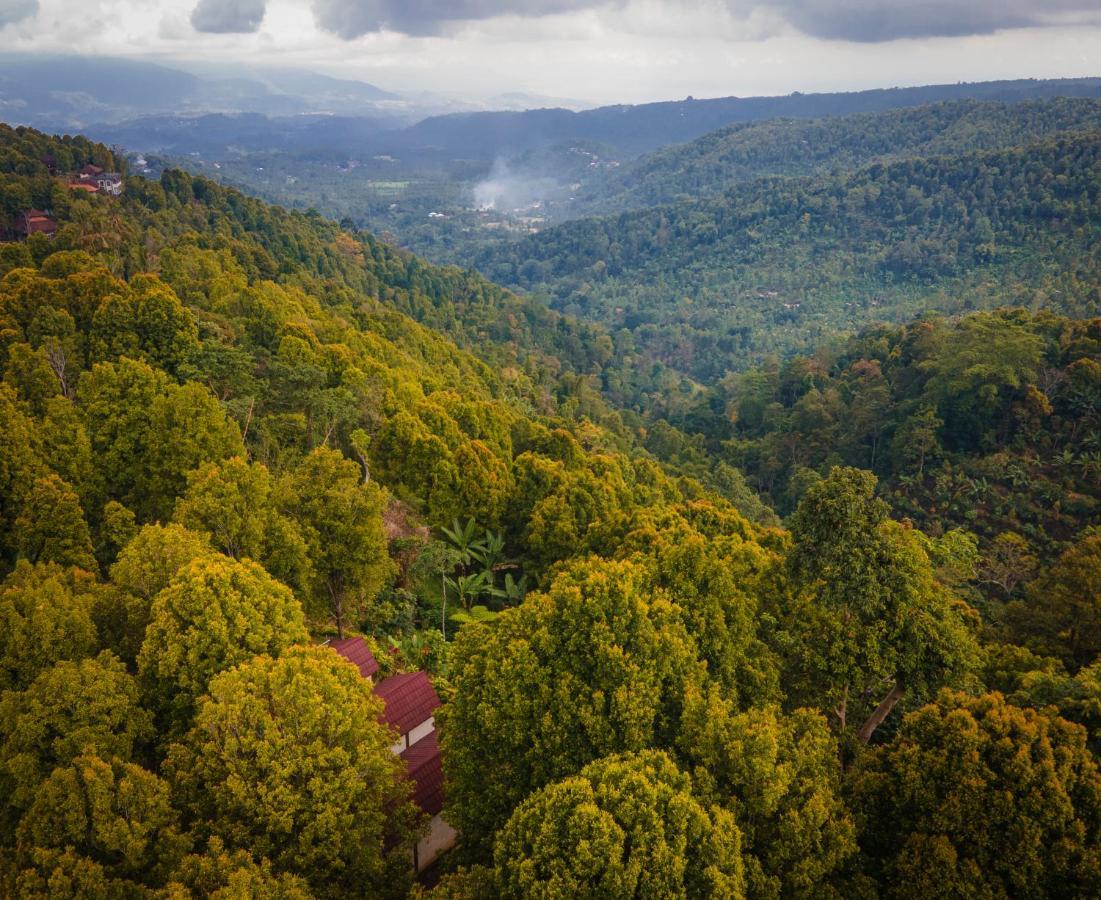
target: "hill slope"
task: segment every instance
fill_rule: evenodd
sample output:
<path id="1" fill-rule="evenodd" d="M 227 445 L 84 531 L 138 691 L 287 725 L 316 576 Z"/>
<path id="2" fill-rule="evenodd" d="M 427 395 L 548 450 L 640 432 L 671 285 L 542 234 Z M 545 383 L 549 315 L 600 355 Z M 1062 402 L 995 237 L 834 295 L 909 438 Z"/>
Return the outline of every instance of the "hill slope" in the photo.
<path id="1" fill-rule="evenodd" d="M 1069 131 L 1095 130 L 1101 126 L 1101 100 L 1060 98 L 1012 103 L 966 100 L 893 110 L 811 120 L 787 118 L 735 125 L 708 134 L 688 144 L 664 148 L 613 170 L 604 169 L 581 190 L 573 203 L 556 211 L 573 219 L 713 196 L 740 184 L 771 175 L 804 176 L 863 167 L 873 161 L 962 153 L 1022 145 Z"/>
<path id="2" fill-rule="evenodd" d="M 477 264 L 492 279 L 550 293 L 555 307 L 629 333 L 639 351 L 702 380 L 712 379 L 772 352 L 788 353 L 880 319 L 898 320 L 929 309 L 952 311 L 1007 303 L 1050 304 L 1073 313 L 1096 311 L 1099 266 L 1101 133 L 1074 135 L 1020 148 L 876 164 L 853 173 L 807 178 L 768 178 L 730 190 L 723 197 L 565 224 L 484 252 Z"/>

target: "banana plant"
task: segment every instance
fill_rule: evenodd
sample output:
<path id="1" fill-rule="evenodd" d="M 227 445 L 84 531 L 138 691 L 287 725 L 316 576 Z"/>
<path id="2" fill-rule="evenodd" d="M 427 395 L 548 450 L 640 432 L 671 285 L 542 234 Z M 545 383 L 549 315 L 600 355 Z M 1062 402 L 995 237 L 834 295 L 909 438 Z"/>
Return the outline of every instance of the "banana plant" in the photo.
<path id="1" fill-rule="evenodd" d="M 463 609 L 468 610 L 475 599 L 491 591 L 492 587 L 488 573 L 483 571 L 469 575 L 458 575 L 453 577 L 449 576 L 445 579 L 447 586 L 451 587 L 458 595 L 459 601 Z"/>

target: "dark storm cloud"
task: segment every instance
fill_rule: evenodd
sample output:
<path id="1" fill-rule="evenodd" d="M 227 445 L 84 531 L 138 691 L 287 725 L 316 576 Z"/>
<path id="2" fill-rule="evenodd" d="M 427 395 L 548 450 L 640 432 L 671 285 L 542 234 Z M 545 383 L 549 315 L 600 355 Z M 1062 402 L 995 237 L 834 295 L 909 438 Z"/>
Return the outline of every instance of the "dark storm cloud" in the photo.
<path id="1" fill-rule="evenodd" d="M 769 9 L 803 32 L 814 37 L 861 42 L 880 42 L 903 38 L 941 37 L 986 34 L 1005 29 L 1049 25 L 1061 14 L 1079 14 L 1101 19 L 1099 0 L 772 0 L 766 3 L 755 0 L 731 0 L 730 5 L 735 12 L 748 12 L 754 9 Z"/>
<path id="2" fill-rule="evenodd" d="M 536 17 L 607 5 L 607 0 L 313 0 L 313 11 L 320 27 L 345 39 L 353 39 L 368 33 L 387 30 L 413 35 L 428 35 L 437 34 L 456 24 L 506 15 Z"/>
<path id="3" fill-rule="evenodd" d="M 1101 0 L 725 0 L 735 15 L 748 15 L 755 11 L 770 12 L 806 34 L 815 37 L 860 42 L 879 42 L 897 39 L 985 34 L 1004 29 L 1049 25 L 1059 14 L 1080 14 L 1101 22 Z M 411 35 L 437 35 L 460 23 L 507 15 L 531 17 L 609 6 L 624 6 L 620 0 L 412 0 L 313 0 L 313 10 L 319 27 L 347 40 L 384 29 Z"/>
<path id="4" fill-rule="evenodd" d="M 252 33 L 258 30 L 265 14 L 266 0 L 201 0 L 194 9 L 190 18 L 192 26 L 198 31 L 209 33 Z"/>
<path id="5" fill-rule="evenodd" d="M 32 17 L 37 13 L 39 7 L 38 0 L 0 0 L 0 28 L 10 24 L 16 23 Z"/>

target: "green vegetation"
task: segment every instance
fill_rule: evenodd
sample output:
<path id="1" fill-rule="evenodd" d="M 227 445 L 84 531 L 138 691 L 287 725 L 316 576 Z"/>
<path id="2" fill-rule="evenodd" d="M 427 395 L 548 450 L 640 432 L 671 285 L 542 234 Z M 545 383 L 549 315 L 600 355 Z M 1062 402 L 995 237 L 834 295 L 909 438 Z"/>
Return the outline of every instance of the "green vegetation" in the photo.
<path id="1" fill-rule="evenodd" d="M 718 195 L 738 185 L 771 175 L 804 176 L 861 168 L 873 161 L 944 155 L 1017 146 L 1068 132 L 1096 130 L 1101 124 L 1101 101 L 1067 98 L 1043 101 L 1004 102 L 961 100 L 894 110 L 817 119 L 778 118 L 721 128 L 687 144 L 663 148 L 593 180 L 580 191 L 576 203 L 569 208 L 570 218 L 608 214 Z"/>
<path id="2" fill-rule="evenodd" d="M 1101 137 L 1097 131 L 1022 147 L 876 163 L 858 171 L 803 178 L 766 178 L 735 187 L 720 197 L 569 223 L 485 251 L 476 259 L 480 270 L 498 281 L 550 293 L 554 307 L 615 332 L 617 357 L 630 356 L 644 372 L 657 362 L 698 381 L 711 382 L 774 353 L 804 352 L 876 320 L 903 320 L 930 310 L 955 313 L 1001 305 L 1048 306 L 1072 315 L 1086 315 L 1097 306 L 1099 232 L 1097 216 Z M 612 395 L 629 402 L 648 402 L 647 384 L 621 386 L 608 380 Z"/>
<path id="3" fill-rule="evenodd" d="M 129 178 L 122 198 L 69 194 L 40 160 L 111 161 L 105 147 L 0 128 L 0 196 L 50 207 L 59 232 L 0 246 L 0 895 L 36 897 L 726 897 L 1093 896 L 1101 887 L 1101 691 L 1097 436 L 1101 402 L 1100 322 L 1012 309 L 870 329 L 811 356 L 768 362 L 728 378 L 625 412 L 598 391 L 596 375 L 631 377 L 609 339 L 466 272 L 435 267 L 315 216 L 286 212 L 173 170 L 154 183 Z M 436 712 L 446 788 L 444 815 L 461 837 L 426 885 L 414 884 L 410 850 L 426 830 L 370 683 L 322 641 L 339 634 L 363 634 L 387 673 L 427 669 L 445 703 Z M 1070 229 L 1049 228 L 1051 245 L 1067 252 L 1095 228 L 1094 143 L 1070 138 L 1039 150 L 978 157 L 1003 201 L 998 233 L 1033 240 L 1012 164 L 1027 162 L 1028 184 L 1049 186 Z M 860 176 L 905 195 L 904 182 L 960 171 L 960 159 L 900 164 Z"/>

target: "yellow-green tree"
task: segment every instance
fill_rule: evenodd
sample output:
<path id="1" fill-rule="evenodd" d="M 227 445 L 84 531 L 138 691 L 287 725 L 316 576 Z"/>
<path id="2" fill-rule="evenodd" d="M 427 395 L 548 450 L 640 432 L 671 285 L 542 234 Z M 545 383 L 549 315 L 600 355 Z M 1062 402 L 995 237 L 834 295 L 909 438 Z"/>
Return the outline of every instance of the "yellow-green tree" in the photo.
<path id="1" fill-rule="evenodd" d="M 248 557 L 259 562 L 278 579 L 299 589 L 309 586 L 309 563 L 306 545 L 295 522 L 275 509 L 273 494 L 273 481 L 266 466 L 235 457 L 225 461 L 208 463 L 188 474 L 188 491 L 176 502 L 174 519 L 192 530 L 210 535 L 211 542 L 219 551 L 236 559 Z"/>
<path id="2" fill-rule="evenodd" d="M 395 569 L 387 553 L 387 541 L 382 519 L 386 496 L 376 484 L 363 482 L 359 466 L 336 451 L 321 447 L 312 452 L 287 478 L 281 488 L 281 506 L 285 514 L 297 522 L 305 539 L 310 563 L 309 607 L 311 614 L 330 618 L 342 637 L 346 626 L 357 623 Z"/>
<path id="3" fill-rule="evenodd" d="M 500 896 L 508 898 L 615 900 L 642 897 L 729 898 L 745 897 L 740 831 L 727 811 L 704 805 L 693 796 L 691 780 L 660 750 L 605 757 L 589 764 L 576 775 L 545 786 L 519 805 L 497 836 L 493 855 Z"/>
<path id="4" fill-rule="evenodd" d="M 151 772 L 118 758 L 87 754 L 76 757 L 69 765 L 56 768 L 41 785 L 17 829 L 16 863 L 23 883 L 37 881 L 50 882 L 50 872 L 65 852 L 76 854 L 98 866 L 112 880 L 131 883 L 133 893 L 162 886 L 191 845 L 179 827 L 179 816 L 170 801 L 168 785 Z"/>
<path id="5" fill-rule="evenodd" d="M 581 560 L 560 574 L 545 593 L 529 595 L 521 606 L 504 612 L 493 624 L 464 624 L 454 645 L 452 671 L 457 695 L 439 714 L 445 771 L 448 781 L 447 817 L 463 834 L 466 846 L 487 851 L 493 835 L 524 796 L 553 781 L 574 773 L 591 760 L 613 753 L 673 744 L 686 684 L 703 676 L 695 644 L 682 623 L 679 609 L 650 590 L 646 570 L 634 563 Z"/>
<path id="6" fill-rule="evenodd" d="M 1063 553 L 1053 565 L 1027 587 L 1025 600 L 1010 605 L 1009 618 L 1020 638 L 1039 652 L 1059 657 L 1073 670 L 1091 664 L 1101 653 L 1101 534 L 1087 533 Z"/>
<path id="7" fill-rule="evenodd" d="M 192 382 L 182 385 L 174 384 L 165 373 L 142 362 L 122 357 L 117 363 L 100 363 L 80 376 L 76 399 L 86 418 L 93 451 L 105 478 L 108 495 L 134 510 L 141 522 L 169 517 L 175 498 L 186 490 L 186 474 L 203 463 L 244 453 L 239 429 L 205 387 Z"/>
<path id="8" fill-rule="evenodd" d="M 57 475 L 52 474 L 35 479 L 22 499 L 20 511 L 13 528 L 13 538 L 17 554 L 32 563 L 51 562 L 64 566 L 74 566 L 93 572 L 98 571 L 89 531 L 78 496 L 68 484 Z"/>
<path id="9" fill-rule="evenodd" d="M 188 728 L 197 698 L 205 692 L 213 675 L 260 654 L 277 655 L 289 646 L 308 640 L 301 605 L 286 586 L 274 580 L 261 566 L 249 560 L 237 561 L 215 555 L 192 560 L 153 600 L 149 625 L 137 660 L 139 676 L 152 704 L 162 714 L 164 726 L 175 732 Z"/>
<path id="10" fill-rule="evenodd" d="M 183 859 L 165 891 L 166 900 L 192 900 L 200 897 L 215 900 L 244 900 L 248 898 L 264 898 L 268 900 L 311 900 L 312 896 L 304 879 L 288 873 L 276 873 L 267 859 L 256 860 L 245 850 L 228 851 L 220 839 L 211 837 L 204 853 L 191 854 Z"/>
<path id="11" fill-rule="evenodd" d="M 65 766 L 85 752 L 131 760 L 136 746 L 151 737 L 152 725 L 149 714 L 139 707 L 139 688 L 120 661 L 107 652 L 93 659 L 60 662 L 40 675 L 26 690 L 0 693 L 0 785 L 3 799 L 5 844 L 11 840 L 19 815 L 34 802 L 38 787 L 56 766 Z"/>
<path id="12" fill-rule="evenodd" d="M 852 770 L 850 792 L 859 827 L 859 841 L 886 895 L 896 897 L 1095 897 L 1101 889 L 1101 777 L 1095 757 L 1087 750 L 1085 730 L 1051 713 L 1011 706 L 998 694 L 974 697 L 944 691 L 937 701 L 905 716 L 895 741 L 867 752 Z"/>
<path id="13" fill-rule="evenodd" d="M 811 702 L 830 715 L 841 732 L 852 730 L 857 741 L 866 743 L 906 693 L 928 695 L 978 666 L 978 650 L 966 607 L 937 582 L 921 534 L 889 519 L 887 503 L 875 497 L 876 476 L 858 469 L 834 468 L 828 477 L 809 488 L 790 522 L 794 543 L 788 562 L 795 597 L 783 612 L 794 681 L 788 695 Z"/>
<path id="14" fill-rule="evenodd" d="M 41 673 L 60 660 L 79 659 L 90 655 L 96 650 L 97 634 L 92 615 L 97 588 L 93 576 L 81 569 L 66 569 L 52 563 L 32 565 L 24 561 L 0 585 L 0 689 L 21 689 L 29 684 Z"/>
<path id="15" fill-rule="evenodd" d="M 700 798 L 728 809 L 741 830 L 749 896 L 764 898 L 842 896 L 838 883 L 840 871 L 856 852 L 855 827 L 841 796 L 837 740 L 822 716 L 808 709 L 785 715 L 773 707 L 752 708 L 741 713 L 714 687 L 707 691 L 689 691 L 678 747 Z"/>
<path id="16" fill-rule="evenodd" d="M 404 896 L 411 867 L 411 849 L 421 815 L 411 803 L 400 759 L 389 750 L 394 734 L 377 720 L 383 706 L 359 672 L 327 647 L 296 647 L 277 659 L 259 656 L 215 677 L 201 700 L 193 729 L 170 749 L 167 772 L 199 838 L 218 837 L 232 850 L 244 849 L 269 859 L 277 871 L 301 875 L 319 896 Z"/>

